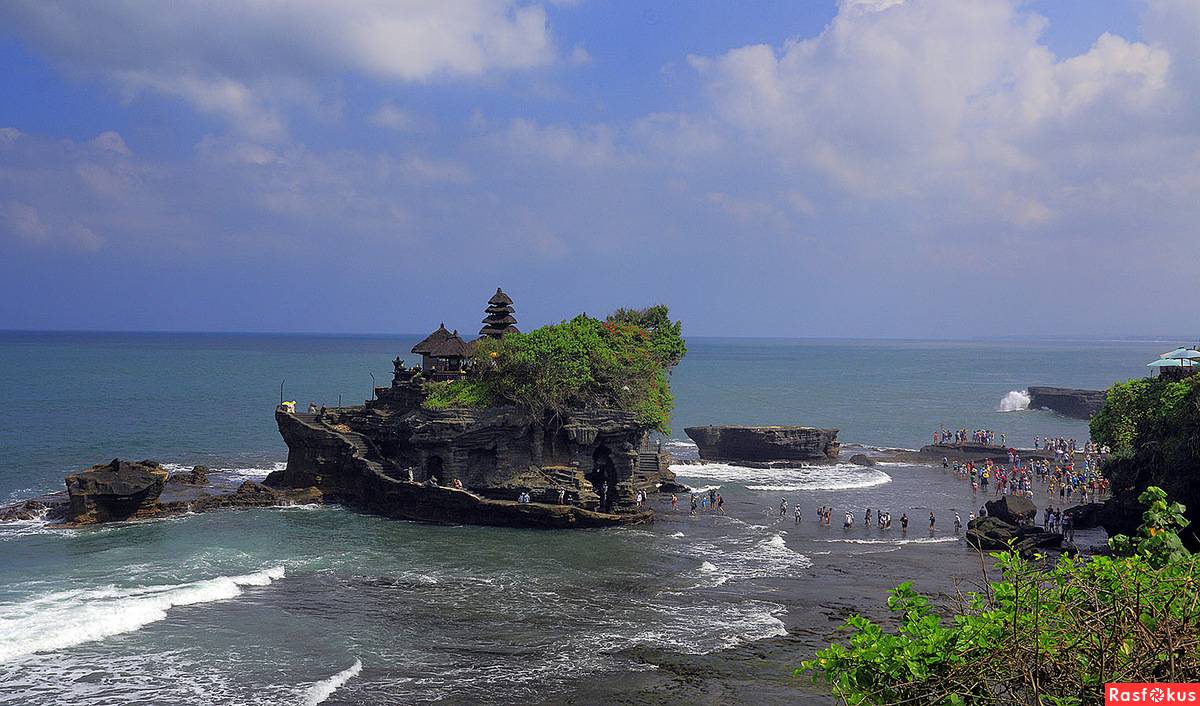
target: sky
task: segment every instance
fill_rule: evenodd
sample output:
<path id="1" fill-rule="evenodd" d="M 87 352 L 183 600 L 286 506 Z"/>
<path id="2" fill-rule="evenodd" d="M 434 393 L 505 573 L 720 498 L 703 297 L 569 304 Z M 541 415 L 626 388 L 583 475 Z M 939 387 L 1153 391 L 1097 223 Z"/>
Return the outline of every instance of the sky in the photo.
<path id="1" fill-rule="evenodd" d="M 665 302 L 691 335 L 816 337 L 1197 336 L 1200 233 L 1200 4 L 1195 0 L 793 0 L 789 2 L 411 1 L 126 0 L 106 3 L 7 0 L 0 10 L 0 329 L 422 333 L 441 322 L 473 334 L 496 286 L 510 293 L 523 327 Z"/>

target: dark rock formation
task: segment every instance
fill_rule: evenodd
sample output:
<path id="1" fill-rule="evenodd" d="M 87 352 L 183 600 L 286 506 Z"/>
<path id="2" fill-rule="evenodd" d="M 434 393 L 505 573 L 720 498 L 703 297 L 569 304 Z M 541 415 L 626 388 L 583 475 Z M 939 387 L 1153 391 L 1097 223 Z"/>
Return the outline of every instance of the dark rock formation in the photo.
<path id="1" fill-rule="evenodd" d="M 849 458 L 850 463 L 857 465 L 871 467 L 876 465 L 876 461 L 863 454 L 855 454 Z"/>
<path id="2" fill-rule="evenodd" d="M 1063 539 L 1062 535 L 1045 531 L 1035 526 L 1018 526 L 996 517 L 989 516 L 969 521 L 965 538 L 971 545 L 985 550 L 1004 549 L 1011 547 L 1020 553 L 1027 555 L 1038 549 L 1053 549 L 1061 546 Z"/>
<path id="3" fill-rule="evenodd" d="M 684 431 L 697 445 L 702 459 L 714 461 L 745 462 L 794 461 L 801 460 L 818 461 L 836 458 L 840 448 L 837 439 L 838 430 L 798 426 L 726 426 L 689 427 Z"/>
<path id="4" fill-rule="evenodd" d="M 1064 510 L 1064 514 L 1071 517 L 1072 523 L 1072 527 L 1077 530 L 1091 529 L 1100 526 L 1101 522 L 1101 517 L 1104 507 L 1104 503 L 1089 503 L 1071 507 Z"/>
<path id="5" fill-rule="evenodd" d="M 1037 509 L 1033 502 L 1027 498 L 1018 496 L 1010 496 L 1006 495 L 996 500 L 985 502 L 988 517 L 997 519 L 1006 523 L 1019 526 L 1030 524 L 1036 515 Z"/>
<path id="6" fill-rule="evenodd" d="M 273 488 L 318 488 L 327 501 L 340 503 L 382 515 L 420 521 L 540 527 L 575 527 L 650 521 L 652 514 L 635 505 L 637 491 L 656 491 L 661 483 L 673 483 L 669 455 L 647 442 L 647 430 L 632 413 L 614 410 L 573 410 L 556 419 L 539 419 L 516 407 L 422 409 L 412 387 L 420 383 L 397 380 L 391 388 L 377 388 L 378 398 L 360 406 L 329 411 L 323 416 L 277 411 L 276 422 L 290 452 L 286 469 L 272 473 L 264 483 Z M 516 502 L 526 492 L 531 502 Z"/>
<path id="7" fill-rule="evenodd" d="M 993 446 L 971 443 L 953 445 L 925 445 L 920 450 L 920 455 L 932 461 L 939 460 L 944 457 L 952 461 L 962 461 L 966 460 L 981 461 L 988 459 L 1001 463 L 1008 463 L 1008 448 L 1001 446 Z M 1028 451 L 1022 451 L 1022 456 L 1038 455 Z"/>
<path id="8" fill-rule="evenodd" d="M 131 462 L 114 459 L 111 463 L 94 466 L 85 471 L 67 476 L 65 480 L 69 499 L 69 510 L 68 521 L 74 524 L 88 524 L 151 517 L 158 513 L 158 499 L 168 475 L 167 471 L 154 461 Z"/>
<path id="9" fill-rule="evenodd" d="M 1081 419 L 1088 419 L 1101 409 L 1104 403 L 1106 392 L 1102 391 L 1080 389 L 1049 387 L 1030 387 L 1026 390 L 1030 398 L 1029 409 L 1047 409 L 1069 417 Z"/>
<path id="10" fill-rule="evenodd" d="M 208 476 L 209 468 L 202 465 L 196 465 L 191 471 L 172 474 L 169 476 L 166 482 L 170 484 L 197 485 L 206 485 L 208 482 Z"/>
<path id="11" fill-rule="evenodd" d="M 66 477 L 67 492 L 47 495 L 0 508 L 0 522 L 27 520 L 45 520 L 49 527 L 76 527 L 102 523 L 165 517 L 190 512 L 316 503 L 324 499 L 316 487 L 278 490 L 247 480 L 235 491 L 210 494 L 207 487 L 178 483 L 182 488 L 166 492 L 168 472 L 154 461 L 131 462 L 115 459 L 109 463 L 98 465 Z"/>
<path id="12" fill-rule="evenodd" d="M 25 521 L 41 519 L 60 520 L 65 517 L 66 502 L 62 500 L 40 499 L 30 499 L 5 507 L 0 507 L 0 522 Z"/>

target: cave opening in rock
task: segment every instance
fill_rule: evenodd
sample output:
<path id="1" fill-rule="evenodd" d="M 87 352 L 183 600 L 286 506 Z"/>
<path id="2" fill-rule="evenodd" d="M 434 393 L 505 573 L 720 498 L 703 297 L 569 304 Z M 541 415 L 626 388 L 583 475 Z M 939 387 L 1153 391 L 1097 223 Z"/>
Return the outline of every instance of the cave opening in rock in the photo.
<path id="1" fill-rule="evenodd" d="M 426 459 L 425 468 L 425 480 L 427 481 L 432 479 L 439 484 L 444 482 L 444 464 L 441 456 L 431 455 Z"/>
<path id="2" fill-rule="evenodd" d="M 615 465 L 610 451 L 605 446 L 599 446 L 593 454 L 593 464 L 592 471 L 586 477 L 591 483 L 595 491 L 600 497 L 600 510 L 604 512 L 608 511 L 615 505 L 617 497 L 617 482 Z"/>

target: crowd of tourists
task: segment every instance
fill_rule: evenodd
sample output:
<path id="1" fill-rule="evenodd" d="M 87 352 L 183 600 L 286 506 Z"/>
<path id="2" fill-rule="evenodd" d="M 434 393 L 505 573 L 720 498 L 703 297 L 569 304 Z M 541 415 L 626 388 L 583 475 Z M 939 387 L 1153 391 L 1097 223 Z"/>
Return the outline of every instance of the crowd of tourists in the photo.
<path id="1" fill-rule="evenodd" d="M 962 446 L 968 444 L 991 446 L 997 445 L 997 438 L 1000 446 L 1004 446 L 1006 442 L 1006 433 L 998 433 L 992 430 L 984 429 L 971 430 L 964 428 L 952 430 L 943 427 L 932 434 L 933 446 Z"/>
<path id="2" fill-rule="evenodd" d="M 720 514 L 724 514 L 724 500 L 720 493 L 714 488 L 710 488 L 707 492 L 689 493 L 689 514 L 694 516 L 707 511 L 714 511 Z M 671 494 L 671 501 L 672 511 L 679 511 L 679 500 L 677 495 Z"/>

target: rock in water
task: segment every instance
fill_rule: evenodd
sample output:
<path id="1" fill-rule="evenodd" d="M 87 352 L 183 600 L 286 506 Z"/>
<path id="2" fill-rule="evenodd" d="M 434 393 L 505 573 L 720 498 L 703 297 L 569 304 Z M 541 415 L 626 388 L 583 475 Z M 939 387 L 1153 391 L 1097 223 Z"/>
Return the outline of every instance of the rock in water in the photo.
<path id="1" fill-rule="evenodd" d="M 838 429 L 823 429 L 801 426 L 726 426 L 689 427 L 684 431 L 697 445 L 702 459 L 713 461 L 744 462 L 761 462 L 787 460 L 829 460 L 837 457 L 840 449 L 837 439 Z"/>
<path id="2" fill-rule="evenodd" d="M 869 457 L 863 454 L 855 454 L 849 458 L 850 463 L 861 466 L 872 467 L 876 465 L 875 461 Z"/>
<path id="3" fill-rule="evenodd" d="M 153 461 L 130 462 L 114 459 L 111 463 L 94 466 L 85 471 L 67 476 L 65 481 L 69 498 L 69 511 L 67 522 L 75 524 L 86 524 L 152 517 L 158 513 L 158 499 L 169 473 L 162 466 Z"/>
<path id="4" fill-rule="evenodd" d="M 1036 549 L 1060 548 L 1063 538 L 1061 534 L 1047 532 L 1036 526 L 1017 526 L 1004 521 L 997 517 L 988 516 L 969 521 L 965 539 L 972 545 L 984 550 L 1003 549 L 1011 548 L 1024 555 L 1033 554 Z"/>
<path id="5" fill-rule="evenodd" d="M 1029 524 L 1036 515 L 1037 509 L 1033 502 L 1027 498 L 1016 496 L 1004 496 L 998 500 L 988 501 L 986 505 L 988 516 L 997 518 L 1007 523 L 1019 526 Z"/>
<path id="6" fill-rule="evenodd" d="M 173 484 L 196 485 L 206 485 L 208 482 L 208 476 L 209 468 L 202 465 L 197 465 L 190 471 L 173 474 L 168 477 L 167 482 Z"/>
<path id="7" fill-rule="evenodd" d="M 1088 419 L 1103 407 L 1106 395 L 1105 391 L 1066 388 L 1046 387 L 1029 387 L 1027 391 L 1030 398 L 1029 409 L 1047 409 L 1069 417 L 1081 419 Z"/>
<path id="8" fill-rule="evenodd" d="M 1072 527 L 1077 530 L 1091 529 L 1100 526 L 1102 513 L 1104 508 L 1104 503 L 1089 503 L 1070 507 L 1063 511 L 1065 515 L 1069 515 L 1072 520 Z"/>

